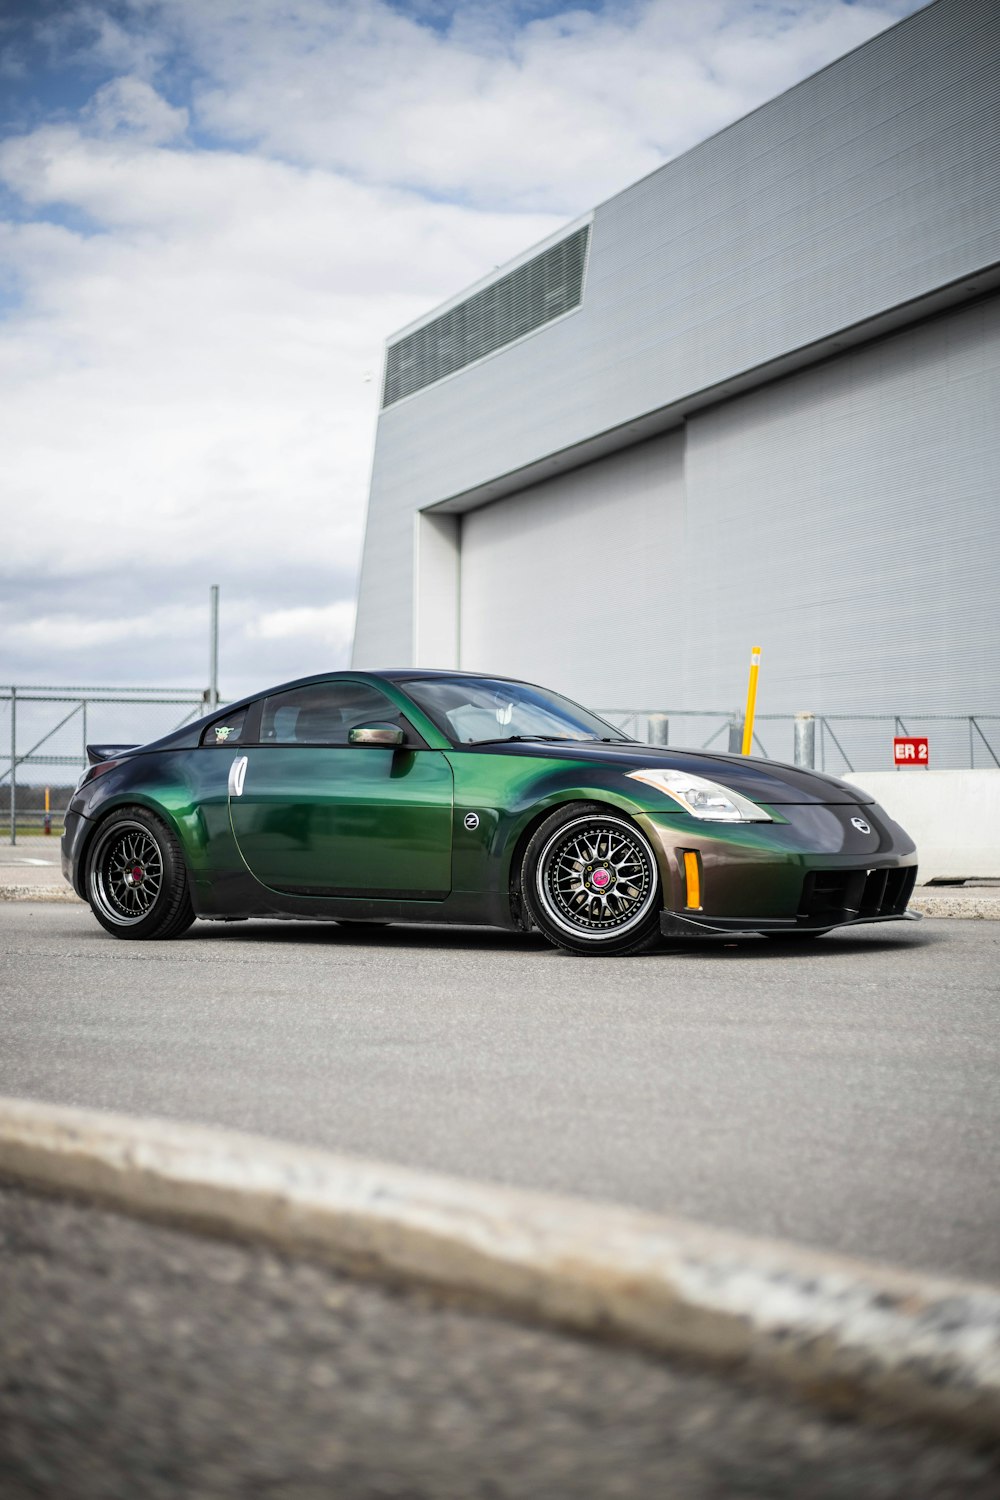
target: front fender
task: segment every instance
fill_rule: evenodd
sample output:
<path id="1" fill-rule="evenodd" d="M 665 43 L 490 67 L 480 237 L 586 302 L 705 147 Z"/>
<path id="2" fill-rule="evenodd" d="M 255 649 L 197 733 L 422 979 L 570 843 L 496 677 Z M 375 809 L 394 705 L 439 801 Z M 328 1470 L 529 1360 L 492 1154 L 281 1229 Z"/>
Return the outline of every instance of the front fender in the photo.
<path id="1" fill-rule="evenodd" d="M 560 806 L 576 802 L 599 802 L 643 823 L 650 812 L 643 795 L 630 795 L 630 786 L 619 769 L 550 758 L 457 752 L 449 755 L 455 775 L 455 810 L 453 880 L 455 892 L 499 894 L 509 892 L 516 879 L 521 852 L 536 825 Z M 660 841 L 650 839 L 662 867 Z M 663 797 L 651 791 L 650 798 L 662 805 Z"/>

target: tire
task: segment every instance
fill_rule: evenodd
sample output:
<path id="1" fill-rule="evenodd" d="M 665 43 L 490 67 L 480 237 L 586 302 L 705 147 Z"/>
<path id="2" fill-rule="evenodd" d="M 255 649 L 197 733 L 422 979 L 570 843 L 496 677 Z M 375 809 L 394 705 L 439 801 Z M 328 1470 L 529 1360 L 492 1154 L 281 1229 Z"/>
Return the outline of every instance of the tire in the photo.
<path id="1" fill-rule="evenodd" d="M 87 855 L 86 892 L 92 910 L 99 923 L 116 938 L 130 940 L 174 938 L 191 926 L 195 916 L 188 889 L 187 874 L 178 838 L 162 821 L 142 807 L 119 808 L 99 826 Z"/>
<path id="2" fill-rule="evenodd" d="M 556 811 L 539 826 L 526 847 L 521 869 L 521 893 L 535 926 L 554 945 L 575 954 L 622 956 L 648 950 L 659 943 L 660 877 L 654 851 L 642 831 L 625 815 L 602 804 L 574 803 Z"/>

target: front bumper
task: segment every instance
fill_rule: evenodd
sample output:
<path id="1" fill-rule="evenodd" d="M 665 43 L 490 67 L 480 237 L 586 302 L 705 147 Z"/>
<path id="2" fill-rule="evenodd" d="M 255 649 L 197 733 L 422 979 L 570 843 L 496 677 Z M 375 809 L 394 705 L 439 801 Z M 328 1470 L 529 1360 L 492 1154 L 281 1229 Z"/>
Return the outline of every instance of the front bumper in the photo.
<path id="1" fill-rule="evenodd" d="M 836 928 L 890 921 L 919 922 L 920 914 L 908 911 L 887 915 L 846 917 L 834 922 L 821 925 L 794 920 L 729 918 L 725 919 L 713 918 L 706 919 L 697 914 L 664 911 L 660 915 L 660 934 L 668 938 L 742 936 L 773 932 L 811 932 L 824 933 Z"/>
<path id="2" fill-rule="evenodd" d="M 761 932 L 824 932 L 842 926 L 904 918 L 917 873 L 917 851 L 907 834 L 874 804 L 816 805 L 788 805 L 773 809 L 774 822 L 732 825 L 712 824 L 686 816 L 649 816 L 641 821 L 654 838 L 663 880 L 664 902 L 660 931 L 669 936 Z M 684 862 L 694 856 L 700 877 L 690 905 Z"/>

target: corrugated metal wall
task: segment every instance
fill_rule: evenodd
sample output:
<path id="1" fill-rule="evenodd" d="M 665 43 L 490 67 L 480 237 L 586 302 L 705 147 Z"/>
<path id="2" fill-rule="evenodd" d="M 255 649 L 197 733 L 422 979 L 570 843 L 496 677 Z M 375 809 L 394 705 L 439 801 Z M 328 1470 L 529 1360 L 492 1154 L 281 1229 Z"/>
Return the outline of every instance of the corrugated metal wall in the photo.
<path id="1" fill-rule="evenodd" d="M 677 671 L 672 658 L 680 642 L 684 558 L 684 430 L 642 444 L 462 517 L 460 643 L 461 666 L 467 670 L 491 670 L 547 683 L 592 704 L 645 702 L 651 684 L 663 685 L 665 674 Z"/>
<path id="2" fill-rule="evenodd" d="M 688 644 L 679 688 L 682 701 L 708 691 L 740 695 L 732 664 L 742 665 L 751 640 L 767 643 L 767 703 L 776 711 L 820 707 L 827 711 L 1000 712 L 1000 297 L 949 315 L 726 404 L 691 422 L 687 450 L 688 507 L 685 558 L 690 608 L 712 623 L 697 651 Z"/>
<path id="3" fill-rule="evenodd" d="M 464 516 L 462 534 L 461 665 L 547 680 L 592 705 L 723 709 L 741 704 L 750 645 L 764 646 L 761 712 L 1000 713 L 1000 297 L 995 296 L 715 407 L 673 432 Z M 938 730 L 935 763 L 961 762 L 967 751 L 966 730 Z M 672 737 L 683 742 L 686 727 L 678 720 Z"/>

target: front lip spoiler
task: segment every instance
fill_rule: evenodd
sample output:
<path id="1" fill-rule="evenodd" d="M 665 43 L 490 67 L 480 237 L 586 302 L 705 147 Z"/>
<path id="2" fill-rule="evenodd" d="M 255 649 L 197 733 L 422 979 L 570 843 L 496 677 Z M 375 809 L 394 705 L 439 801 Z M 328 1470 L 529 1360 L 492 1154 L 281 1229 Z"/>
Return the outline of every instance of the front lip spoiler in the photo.
<path id="1" fill-rule="evenodd" d="M 823 933 L 847 927 L 891 921 L 919 922 L 922 915 L 910 911 L 889 915 L 843 919 L 830 923 L 809 922 L 805 923 L 792 919 L 705 918 L 692 914 L 663 911 L 660 915 L 660 932 L 663 937 L 715 937 L 755 935 L 770 932 L 812 932 Z"/>

